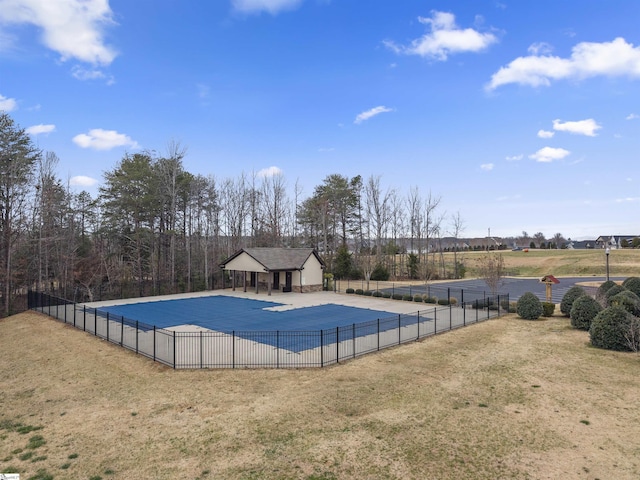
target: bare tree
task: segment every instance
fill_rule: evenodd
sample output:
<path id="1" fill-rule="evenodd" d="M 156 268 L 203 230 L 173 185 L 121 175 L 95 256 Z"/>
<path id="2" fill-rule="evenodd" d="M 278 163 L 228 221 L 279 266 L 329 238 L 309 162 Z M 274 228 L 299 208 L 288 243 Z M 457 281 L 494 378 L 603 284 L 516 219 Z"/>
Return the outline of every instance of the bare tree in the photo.
<path id="1" fill-rule="evenodd" d="M 451 218 L 451 233 L 454 238 L 454 278 L 456 279 L 460 278 L 459 275 L 459 264 L 458 260 L 459 242 L 459 238 L 463 231 L 465 227 L 464 222 L 460 214 L 460 212 L 456 212 Z"/>
<path id="2" fill-rule="evenodd" d="M 376 263 L 381 263 L 382 247 L 382 241 L 386 233 L 390 216 L 390 205 L 392 192 L 388 189 L 383 195 L 380 183 L 380 176 L 375 177 L 371 176 L 368 180 L 365 189 L 366 195 L 367 211 L 369 220 L 375 233 L 376 251 Z"/>
<path id="3" fill-rule="evenodd" d="M 478 259 L 478 273 L 480 277 L 484 279 L 490 290 L 492 295 L 496 295 L 505 275 L 505 268 L 504 259 L 502 253 L 496 252 L 487 252 Z"/>

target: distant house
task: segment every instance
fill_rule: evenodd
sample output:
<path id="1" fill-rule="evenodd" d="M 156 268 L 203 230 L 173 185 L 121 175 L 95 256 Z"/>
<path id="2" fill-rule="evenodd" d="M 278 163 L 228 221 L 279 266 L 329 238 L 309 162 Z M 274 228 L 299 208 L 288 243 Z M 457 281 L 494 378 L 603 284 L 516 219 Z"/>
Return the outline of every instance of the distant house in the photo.
<path id="1" fill-rule="evenodd" d="M 639 237 L 639 235 L 610 235 L 605 236 L 599 236 L 596 240 L 596 247 L 604 249 L 604 248 L 617 249 L 623 248 L 621 242 L 626 241 L 630 246 L 634 239 Z"/>
<path id="2" fill-rule="evenodd" d="M 284 292 L 304 292 L 321 291 L 323 287 L 323 272 L 325 268 L 325 263 L 314 249 L 310 248 L 245 248 L 236 252 L 220 264 L 221 268 L 231 273 L 232 285 L 233 290 L 240 286 L 246 292 L 248 287 L 253 288 L 257 294 L 261 289 L 266 289 L 269 295 L 274 290 L 280 290 Z"/>

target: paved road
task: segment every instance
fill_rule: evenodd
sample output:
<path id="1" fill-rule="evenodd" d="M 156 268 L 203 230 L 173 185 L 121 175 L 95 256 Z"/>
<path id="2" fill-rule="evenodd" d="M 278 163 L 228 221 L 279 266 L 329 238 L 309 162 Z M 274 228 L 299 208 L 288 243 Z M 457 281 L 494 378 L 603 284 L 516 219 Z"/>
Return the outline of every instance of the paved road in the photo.
<path id="1" fill-rule="evenodd" d="M 454 297 L 460 302 L 467 302 L 482 298 L 490 293 L 484 279 L 474 279 L 442 283 L 438 283 L 427 286 L 395 287 L 393 293 L 408 294 L 428 294 L 439 298 Z M 546 285 L 537 279 L 510 278 L 504 278 L 499 288 L 501 294 L 509 294 L 509 300 L 514 301 L 527 292 L 532 292 L 544 302 L 546 298 Z M 552 302 L 559 304 L 567 290 L 579 282 L 603 282 L 606 277 L 560 277 L 560 283 L 552 286 Z M 625 277 L 611 277 L 611 281 L 624 280 Z"/>

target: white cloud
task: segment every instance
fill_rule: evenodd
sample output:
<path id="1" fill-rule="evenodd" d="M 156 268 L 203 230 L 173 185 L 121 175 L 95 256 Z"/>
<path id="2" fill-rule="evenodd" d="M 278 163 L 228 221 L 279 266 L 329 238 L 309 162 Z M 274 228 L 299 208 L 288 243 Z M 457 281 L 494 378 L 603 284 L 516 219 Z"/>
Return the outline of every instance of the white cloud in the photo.
<path id="1" fill-rule="evenodd" d="M 17 109 L 17 103 L 15 99 L 11 98 L 3 97 L 5 96 L 0 95 L 0 111 L 9 112 L 13 111 L 13 110 Z"/>
<path id="2" fill-rule="evenodd" d="M 25 129 L 25 133 L 32 135 L 47 134 L 52 132 L 55 131 L 55 125 L 51 124 L 43 125 L 45 124 L 41 124 L 37 125 L 31 126 Z"/>
<path id="3" fill-rule="evenodd" d="M 518 154 L 520 155 L 508 156 L 504 158 L 508 161 L 518 161 L 523 159 L 523 154 Z"/>
<path id="4" fill-rule="evenodd" d="M 536 87 L 541 86 L 549 86 L 552 80 L 570 79 L 579 80 L 596 76 L 628 76 L 634 78 L 640 78 L 640 47 L 635 47 L 621 38 L 617 38 L 612 41 L 600 43 L 582 42 L 573 47 L 570 58 L 546 55 L 534 55 L 517 58 L 493 74 L 489 83 L 485 88 L 492 90 L 504 85 L 512 83 Z"/>
<path id="5" fill-rule="evenodd" d="M 387 47 L 399 54 L 415 55 L 441 61 L 447 60 L 448 55 L 465 52 L 479 52 L 486 49 L 492 44 L 499 40 L 492 33 L 482 33 L 471 28 L 461 29 L 455 23 L 455 16 L 447 12 L 432 11 L 432 18 L 419 17 L 419 22 L 429 26 L 430 32 L 412 41 L 409 46 L 399 46 L 391 41 L 383 42 Z"/>
<path id="6" fill-rule="evenodd" d="M 545 42 L 539 42 L 535 43 L 528 47 L 528 52 L 533 55 L 546 55 L 550 54 L 553 49 L 552 46 Z"/>
<path id="7" fill-rule="evenodd" d="M 563 122 L 559 119 L 553 120 L 553 126 L 554 130 L 568 132 L 572 134 L 576 134 L 588 136 L 596 136 L 596 130 L 603 128 L 593 119 L 589 119 L 578 121 L 573 121 Z"/>
<path id="8" fill-rule="evenodd" d="M 485 171 L 489 171 L 493 170 L 494 166 L 494 164 L 493 163 L 489 163 L 487 164 L 483 164 L 480 166 L 481 170 Z"/>
<path id="9" fill-rule="evenodd" d="M 290 10 L 295 8 L 302 3 L 302 0 L 232 0 L 232 5 L 235 10 L 244 13 L 258 13 L 265 11 L 273 15 L 275 15 L 281 11 L 286 10 Z"/>
<path id="10" fill-rule="evenodd" d="M 270 166 L 270 167 L 260 170 L 257 174 L 258 177 L 264 178 L 277 176 L 283 174 L 283 171 L 278 167 L 274 166 Z"/>
<path id="11" fill-rule="evenodd" d="M 69 182 L 71 186 L 90 187 L 96 185 L 99 181 L 91 177 L 85 176 L 79 175 L 81 176 L 75 176 L 70 178 Z"/>
<path id="12" fill-rule="evenodd" d="M 537 136 L 541 138 L 551 138 L 554 136 L 555 132 L 543 130 L 542 129 L 538 131 Z"/>
<path id="13" fill-rule="evenodd" d="M 41 39 L 45 46 L 61 55 L 61 60 L 65 61 L 71 58 L 93 64 L 109 65 L 116 56 L 115 50 L 104 43 L 103 38 L 103 33 L 105 26 L 114 24 L 112 17 L 112 13 L 107 0 L 0 0 L 0 24 L 33 25 L 42 30 Z"/>
<path id="14" fill-rule="evenodd" d="M 536 160 L 538 162 L 548 163 L 556 160 L 560 160 L 564 158 L 570 154 L 570 151 L 562 148 L 544 147 L 536 152 L 535 154 L 529 155 L 529 158 Z"/>
<path id="15" fill-rule="evenodd" d="M 379 114 L 393 111 L 393 109 L 382 106 L 378 106 L 357 115 L 354 121 L 355 124 L 359 124 Z"/>
<path id="16" fill-rule="evenodd" d="M 98 69 L 86 69 L 76 65 L 71 69 L 72 76 L 76 79 L 84 81 L 91 80 L 106 80 L 107 85 L 111 85 L 115 83 L 114 77 L 110 75 L 106 75 L 102 70 Z"/>
<path id="17" fill-rule="evenodd" d="M 640 118 L 640 115 L 634 114 L 636 113 L 630 113 L 626 118 L 626 120 L 632 120 Z"/>
<path id="18" fill-rule="evenodd" d="M 86 134 L 80 134 L 73 137 L 73 142 L 82 148 L 89 148 L 97 150 L 109 150 L 116 147 L 130 147 L 134 149 L 139 148 L 139 145 L 127 135 L 119 133 L 113 130 L 93 129 Z"/>

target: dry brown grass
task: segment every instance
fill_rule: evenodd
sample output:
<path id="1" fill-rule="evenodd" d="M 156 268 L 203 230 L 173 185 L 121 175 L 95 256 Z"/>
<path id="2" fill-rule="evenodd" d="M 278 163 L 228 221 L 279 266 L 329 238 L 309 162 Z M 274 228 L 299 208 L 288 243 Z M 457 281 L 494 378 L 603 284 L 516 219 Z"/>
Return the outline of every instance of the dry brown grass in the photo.
<path id="1" fill-rule="evenodd" d="M 548 479 L 635 479 L 640 477 L 640 422 L 638 369 L 640 358 L 634 354 L 605 351 L 588 347 L 588 333 L 570 329 L 568 319 L 557 317 L 531 323 L 509 316 L 368 356 L 326 369 L 175 371 L 36 313 L 25 313 L 0 321 L 0 350 L 2 354 L 0 410 L 0 472 L 18 468 L 25 480 L 39 472 L 60 479 L 197 479 Z M 22 460 L 30 438 L 39 434 L 45 442 L 30 459 Z M 18 433 L 18 424 L 43 428 L 26 434 Z"/>
<path id="2" fill-rule="evenodd" d="M 545 250 L 531 249 L 527 252 L 523 251 L 500 251 L 504 259 L 506 269 L 510 275 L 540 277 L 549 274 L 557 276 L 604 276 L 606 271 L 606 260 L 604 251 L 600 249 L 584 250 Z M 640 271 L 640 249 L 623 249 L 621 250 L 612 250 L 609 257 L 610 271 L 610 276 L 623 276 L 638 275 Z M 468 252 L 463 254 L 464 262 L 468 269 L 468 276 L 474 276 L 475 266 L 478 257 L 485 252 Z M 448 254 L 448 258 L 452 258 L 454 254 Z"/>

